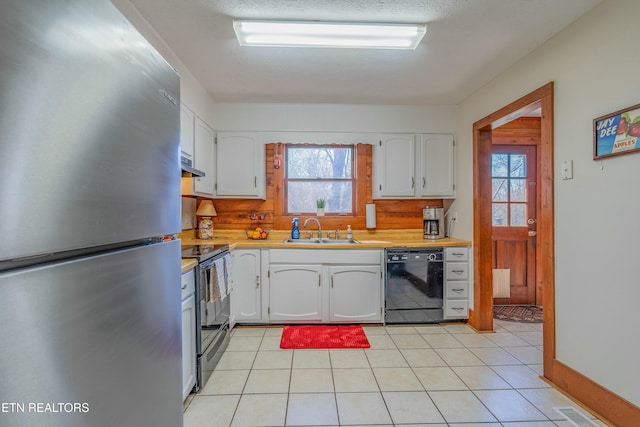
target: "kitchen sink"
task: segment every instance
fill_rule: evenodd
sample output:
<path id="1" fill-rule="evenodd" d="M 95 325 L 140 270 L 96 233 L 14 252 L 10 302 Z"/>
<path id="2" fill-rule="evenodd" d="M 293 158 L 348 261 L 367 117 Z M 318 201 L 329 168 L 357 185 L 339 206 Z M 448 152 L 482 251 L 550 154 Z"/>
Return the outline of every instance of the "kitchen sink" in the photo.
<path id="1" fill-rule="evenodd" d="M 301 244 L 359 244 L 360 242 L 354 239 L 338 239 L 324 238 L 320 239 L 316 238 L 310 239 L 288 239 L 284 240 L 284 243 Z"/>

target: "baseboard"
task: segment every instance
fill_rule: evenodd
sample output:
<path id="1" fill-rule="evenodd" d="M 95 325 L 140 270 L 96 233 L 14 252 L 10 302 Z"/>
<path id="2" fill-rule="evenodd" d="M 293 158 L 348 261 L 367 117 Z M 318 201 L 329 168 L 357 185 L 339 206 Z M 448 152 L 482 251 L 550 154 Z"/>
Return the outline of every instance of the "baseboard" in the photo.
<path id="1" fill-rule="evenodd" d="M 607 389 L 580 373 L 559 361 L 554 359 L 553 364 L 553 376 L 552 383 L 561 390 L 584 405 L 605 421 L 616 427 L 635 427 L 640 426 L 640 408 Z"/>

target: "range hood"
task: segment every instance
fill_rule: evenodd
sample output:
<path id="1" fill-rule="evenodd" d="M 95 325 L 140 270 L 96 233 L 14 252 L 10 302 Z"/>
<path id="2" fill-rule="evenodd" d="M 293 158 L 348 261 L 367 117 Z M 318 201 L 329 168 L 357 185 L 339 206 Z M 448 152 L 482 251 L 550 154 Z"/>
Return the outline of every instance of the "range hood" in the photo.
<path id="1" fill-rule="evenodd" d="M 205 177 L 205 172 L 195 169 L 192 165 L 192 160 L 185 157 L 181 155 L 181 161 L 182 177 Z"/>

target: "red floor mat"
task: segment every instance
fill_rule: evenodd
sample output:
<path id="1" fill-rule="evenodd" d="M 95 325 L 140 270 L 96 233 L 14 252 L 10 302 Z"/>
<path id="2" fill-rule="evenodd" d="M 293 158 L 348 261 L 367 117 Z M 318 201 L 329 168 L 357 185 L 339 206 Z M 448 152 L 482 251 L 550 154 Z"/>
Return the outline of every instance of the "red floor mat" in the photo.
<path id="1" fill-rule="evenodd" d="M 285 326 L 282 333 L 280 348 L 286 349 L 323 348 L 369 348 L 370 345 L 362 327 L 358 325 L 303 325 L 299 326 Z"/>

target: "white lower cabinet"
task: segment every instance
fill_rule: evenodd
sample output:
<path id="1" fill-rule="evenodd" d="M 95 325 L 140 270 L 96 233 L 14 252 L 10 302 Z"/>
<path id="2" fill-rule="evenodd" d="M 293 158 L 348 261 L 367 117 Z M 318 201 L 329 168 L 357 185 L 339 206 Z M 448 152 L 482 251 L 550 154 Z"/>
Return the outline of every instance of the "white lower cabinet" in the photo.
<path id="1" fill-rule="evenodd" d="M 269 251 L 270 263 L 264 266 L 268 269 L 269 300 L 267 305 L 268 319 L 269 323 L 381 323 L 383 286 L 382 273 L 382 250 L 305 250 L 274 249 Z"/>
<path id="2" fill-rule="evenodd" d="M 449 247 L 445 249 L 445 278 L 444 319 L 464 319 L 468 318 L 468 289 L 469 285 L 468 262 L 468 253 L 469 249 L 466 247 Z"/>
<path id="3" fill-rule="evenodd" d="M 182 352 L 182 389 L 183 401 L 187 397 L 195 385 L 196 377 L 196 346 L 195 315 L 196 304 L 195 301 L 195 279 L 193 270 L 190 270 L 182 275 Z"/>
<path id="4" fill-rule="evenodd" d="M 273 322 L 322 322 L 322 265 L 271 265 L 270 272 L 269 320 Z"/>
<path id="5" fill-rule="evenodd" d="M 382 279 L 381 266 L 351 266 L 329 267 L 330 285 L 329 322 L 382 322 L 382 316 L 381 291 L 380 293 Z"/>
<path id="6" fill-rule="evenodd" d="M 257 249 L 232 250 L 232 267 L 234 284 L 233 293 L 231 300 L 231 311 L 234 316 L 236 322 L 243 323 L 259 323 L 263 322 L 262 309 L 261 263 L 261 251 Z"/>

